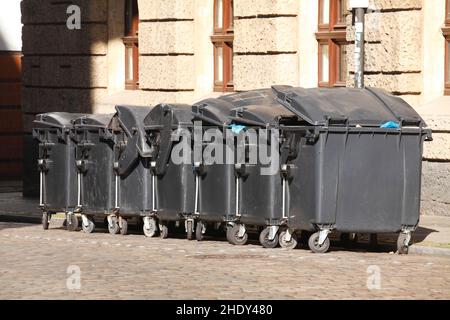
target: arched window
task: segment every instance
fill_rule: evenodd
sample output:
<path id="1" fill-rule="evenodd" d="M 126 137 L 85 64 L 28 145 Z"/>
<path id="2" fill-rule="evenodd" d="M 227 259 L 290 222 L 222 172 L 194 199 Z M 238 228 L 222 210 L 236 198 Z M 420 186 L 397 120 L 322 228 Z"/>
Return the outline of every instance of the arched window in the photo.
<path id="1" fill-rule="evenodd" d="M 319 4 L 319 16 L 318 31 L 315 36 L 318 42 L 319 62 L 318 69 L 319 81 L 318 85 L 322 87 L 345 86 L 347 74 L 347 63 L 346 59 L 347 53 L 346 30 L 346 25 L 345 18 L 347 10 L 346 6 L 347 0 L 318 0 Z"/>
<path id="2" fill-rule="evenodd" d="M 138 38 L 139 14 L 138 9 L 138 5 L 137 0 L 125 0 L 125 30 L 124 34 L 123 41 L 125 48 L 125 89 L 130 90 L 135 90 L 139 88 L 139 61 Z"/>
<path id="3" fill-rule="evenodd" d="M 213 34 L 211 37 L 214 47 L 214 91 L 225 92 L 234 91 L 233 76 L 233 51 L 234 29 L 233 0 L 214 0 L 214 19 Z"/>

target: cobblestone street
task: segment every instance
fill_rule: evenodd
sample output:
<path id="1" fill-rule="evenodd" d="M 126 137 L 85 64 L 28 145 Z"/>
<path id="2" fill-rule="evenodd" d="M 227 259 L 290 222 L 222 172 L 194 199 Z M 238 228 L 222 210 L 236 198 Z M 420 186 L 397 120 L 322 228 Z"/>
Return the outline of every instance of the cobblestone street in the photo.
<path id="1" fill-rule="evenodd" d="M 124 236 L 112 236 L 101 230 L 93 234 L 55 229 L 44 231 L 40 225 L 12 223 L 0 223 L 0 299 L 185 299 L 371 299 L 375 298 L 388 299 L 450 299 L 450 257 L 413 255 L 401 256 L 387 252 L 371 252 L 336 249 L 325 255 L 314 254 L 305 249 L 289 251 L 282 249 L 264 249 L 255 243 L 241 247 L 233 246 L 222 240 L 197 242 L 178 238 L 162 239 L 145 237 L 139 234 Z M 80 270 L 80 289 L 70 287 L 73 268 Z M 377 287 L 377 271 L 379 271 L 379 287 Z"/>

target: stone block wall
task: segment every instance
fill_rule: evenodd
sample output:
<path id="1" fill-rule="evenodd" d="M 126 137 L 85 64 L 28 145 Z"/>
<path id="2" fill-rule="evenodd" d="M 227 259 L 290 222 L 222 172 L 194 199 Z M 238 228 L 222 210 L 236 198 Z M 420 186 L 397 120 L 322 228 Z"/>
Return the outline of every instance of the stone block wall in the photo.
<path id="1" fill-rule="evenodd" d="M 40 0 L 23 0 L 21 4 L 23 29 L 23 72 L 22 105 L 25 135 L 24 140 L 24 195 L 35 195 L 38 191 L 38 177 L 35 160 L 37 156 L 31 132 L 35 115 L 39 113 L 57 111 L 80 112 L 96 112 L 93 102 L 107 94 L 108 80 L 108 0 L 74 0 L 69 3 L 64 1 Z M 69 30 L 65 24 L 69 16 L 66 12 L 70 4 L 78 5 L 81 10 L 81 30 Z"/>
<path id="2" fill-rule="evenodd" d="M 234 14 L 235 18 L 234 27 L 235 38 L 234 45 L 234 80 L 235 90 L 240 91 L 266 87 L 276 84 L 298 85 L 299 78 L 298 57 L 298 43 L 297 36 L 299 1 L 277 0 L 240 0 L 234 2 Z"/>
<path id="3" fill-rule="evenodd" d="M 148 93 L 146 101 L 151 104 L 162 102 L 167 102 L 168 98 L 172 102 L 187 102 L 193 99 L 195 87 L 194 50 L 194 0 L 173 0 L 169 1 L 159 0 L 139 0 L 140 23 L 139 30 L 140 71 L 139 75 L 140 89 Z"/>
<path id="4" fill-rule="evenodd" d="M 450 97 L 443 97 L 432 103 L 417 110 L 425 120 L 427 124 L 433 131 L 433 141 L 424 143 L 424 154 L 422 186 L 422 213 L 432 215 L 441 215 L 450 216 Z"/>
<path id="5" fill-rule="evenodd" d="M 366 27 L 365 68 L 366 74 L 365 81 L 366 85 L 384 88 L 403 98 L 413 105 L 418 106 L 421 102 L 420 97 L 423 91 L 422 72 L 422 47 L 423 23 L 422 0 L 395 1 L 391 0 L 370 0 L 370 7 L 376 11 L 366 14 Z M 347 19 L 347 40 L 354 42 L 354 28 L 351 24 L 351 14 Z M 352 75 L 349 79 L 349 85 L 353 84 L 354 61 L 353 54 L 349 54 L 348 63 L 349 70 Z M 355 52 L 353 43 L 349 48 L 349 52 Z"/>

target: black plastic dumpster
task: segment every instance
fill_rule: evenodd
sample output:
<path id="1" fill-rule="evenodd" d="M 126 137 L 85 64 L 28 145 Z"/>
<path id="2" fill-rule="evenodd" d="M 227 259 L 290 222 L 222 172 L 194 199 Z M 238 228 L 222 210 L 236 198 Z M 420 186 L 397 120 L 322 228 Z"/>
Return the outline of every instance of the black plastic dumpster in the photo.
<path id="1" fill-rule="evenodd" d="M 279 129 L 280 125 L 292 125 L 298 123 L 298 117 L 281 105 L 277 100 L 271 89 L 261 89 L 224 97 L 228 101 L 238 108 L 231 111 L 232 123 L 241 125 L 243 135 L 251 133 L 253 137 L 248 136 L 246 140 L 242 139 L 238 140 L 238 149 L 240 144 L 244 149 L 246 155 L 243 162 L 236 164 L 238 177 L 239 203 L 239 214 L 237 222 L 245 227 L 250 226 L 262 228 L 259 239 L 261 244 L 267 248 L 275 248 L 278 244 L 278 232 L 285 223 L 287 218 L 286 211 L 285 195 L 283 191 L 284 181 L 280 169 L 280 162 L 283 140 Z M 235 237 L 238 230 L 234 229 L 234 233 L 229 238 Z M 288 243 L 296 245 L 294 238 Z"/>
<path id="2" fill-rule="evenodd" d="M 193 239 L 195 202 L 196 197 L 195 184 L 195 176 L 193 168 L 193 146 L 192 127 L 193 129 L 191 106 L 179 104 L 160 104 L 153 108 L 144 121 L 148 144 L 152 147 L 148 155 L 151 159 L 151 168 L 149 172 L 152 176 L 154 188 L 153 197 L 156 201 L 155 217 L 150 221 L 145 221 L 144 230 L 147 236 L 155 236 L 157 232 L 156 224 L 158 224 L 160 237 L 167 238 L 169 230 L 169 221 L 178 224 L 180 220 L 185 222 L 185 229 L 189 240 Z"/>
<path id="3" fill-rule="evenodd" d="M 40 174 L 40 199 L 39 204 L 43 212 L 43 216 L 42 221 L 44 229 L 48 229 L 50 219 L 53 214 L 62 212 L 66 213 L 67 228 L 70 232 L 78 229 L 78 220 L 74 213 L 77 206 L 77 171 L 75 163 L 75 143 L 70 136 L 70 131 L 73 126 L 71 121 L 83 115 L 58 112 L 37 115 L 34 123 L 33 136 L 39 143 L 39 149 L 38 166 Z"/>
<path id="4" fill-rule="evenodd" d="M 93 232 L 95 228 L 95 218 L 99 216 L 103 219 L 112 214 L 114 210 L 115 190 L 114 167 L 114 136 L 111 129 L 108 128 L 113 118 L 113 114 L 86 115 L 73 121 L 74 125 L 72 135 L 76 143 L 76 163 L 78 171 L 78 197 L 77 201 L 78 211 L 82 213 L 82 228 L 84 232 L 89 233 Z"/>
<path id="5" fill-rule="evenodd" d="M 108 226 L 110 234 L 115 234 L 120 231 L 123 235 L 127 233 L 128 219 L 133 218 L 139 222 L 143 219 L 153 216 L 154 210 L 154 204 L 152 201 L 152 184 L 150 170 L 150 158 L 147 156 L 151 151 L 145 137 L 144 124 L 144 119 L 151 110 L 151 107 L 127 106 L 116 106 L 116 113 L 111 122 L 109 129 L 111 129 L 114 135 L 114 152 L 115 192 L 114 214 L 108 215 Z"/>
<path id="6" fill-rule="evenodd" d="M 203 155 L 206 148 L 213 148 L 221 149 L 225 159 L 228 148 L 235 149 L 235 141 L 231 141 L 231 145 L 227 146 L 226 137 L 226 131 L 231 123 L 230 113 L 235 106 L 221 97 L 217 99 L 207 99 L 194 104 L 192 108 L 195 123 L 201 124 L 202 129 L 202 141 L 201 154 L 199 159 L 194 159 L 194 165 L 196 173 L 196 184 L 198 192 L 198 202 L 196 208 L 197 225 L 196 228 L 196 237 L 199 241 L 203 239 L 208 229 L 218 231 L 225 227 L 227 232 L 227 238 L 235 224 L 236 219 L 236 215 L 239 215 L 239 208 L 236 206 L 239 195 L 236 191 L 237 180 L 235 164 L 235 154 L 231 162 L 224 159 L 220 164 L 208 159 L 204 159 Z M 240 228 L 239 236 L 235 239 L 237 244 L 244 244 L 247 240 L 247 235 L 244 228 Z M 213 134 L 221 135 L 223 139 L 203 139 L 203 137 L 207 131 Z M 228 239 L 230 243 L 234 242 L 230 239 Z M 235 228 L 239 228 L 238 224 Z"/>
<path id="7" fill-rule="evenodd" d="M 280 87 L 273 87 L 278 99 L 285 107 L 307 122 L 309 126 L 284 126 L 285 135 L 292 138 L 291 152 L 285 164 L 291 166 L 288 181 L 289 216 L 288 225 L 290 231 L 301 230 L 316 231 L 309 239 L 309 246 L 313 252 L 327 252 L 330 244 L 328 234 L 334 230 L 341 232 L 373 234 L 399 232 L 398 249 L 400 253 L 407 253 L 410 233 L 418 226 L 420 211 L 421 167 L 423 140 L 431 140 L 431 132 L 417 113 L 405 101 L 382 90 L 369 88 L 363 89 L 338 88 L 328 89 L 311 89 Z"/>

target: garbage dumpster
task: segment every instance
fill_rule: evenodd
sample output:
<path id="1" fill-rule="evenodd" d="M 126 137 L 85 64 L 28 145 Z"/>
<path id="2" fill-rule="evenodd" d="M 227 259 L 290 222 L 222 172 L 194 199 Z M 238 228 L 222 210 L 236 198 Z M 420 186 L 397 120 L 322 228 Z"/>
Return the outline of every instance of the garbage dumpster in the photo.
<path id="1" fill-rule="evenodd" d="M 154 210 L 154 205 L 151 197 L 152 191 L 152 187 L 150 171 L 150 158 L 147 156 L 151 150 L 146 140 L 143 121 L 151 109 L 150 107 L 128 106 L 116 106 L 116 113 L 113 118 L 109 127 L 112 131 L 114 135 L 114 151 L 115 193 L 114 214 L 108 215 L 108 229 L 111 234 L 121 233 L 127 234 L 128 219 L 133 218 L 139 222 L 153 216 Z"/>
<path id="2" fill-rule="evenodd" d="M 102 220 L 109 215 L 113 214 L 114 208 L 115 186 L 113 165 L 114 161 L 114 136 L 112 132 L 108 127 L 112 120 L 113 114 L 101 114 L 97 115 L 86 115 L 73 121 L 74 125 L 72 132 L 73 139 L 76 141 L 76 163 L 78 171 L 78 194 L 77 201 L 78 211 L 82 213 L 82 230 L 87 233 L 92 233 L 95 228 L 95 218 L 100 216 Z M 123 225 L 122 230 L 126 230 L 126 225 Z"/>
<path id="3" fill-rule="evenodd" d="M 235 105 L 221 98 L 215 99 L 207 99 L 194 104 L 192 108 L 195 123 L 200 123 L 202 128 L 202 147 L 200 159 L 194 159 L 194 166 L 196 173 L 196 188 L 198 191 L 198 198 L 197 205 L 195 209 L 197 219 L 196 234 L 197 240 L 202 240 L 208 229 L 219 231 L 225 226 L 227 231 L 227 238 L 235 224 L 236 214 L 239 214 L 236 204 L 238 195 L 236 191 L 237 178 L 235 174 L 235 154 L 230 161 L 226 161 L 227 148 L 226 131 L 231 122 L 230 114 Z M 214 150 L 222 150 L 223 159 L 219 162 L 204 158 L 205 151 Z M 236 240 L 236 244 L 244 244 L 247 240 L 247 235 L 242 227 Z M 235 143 L 233 139 L 227 147 L 234 151 L 235 147 Z M 218 139 L 212 138 L 215 134 L 222 139 Z M 228 239 L 230 243 L 234 242 L 230 239 Z M 240 228 L 238 224 L 236 228 Z"/>
<path id="4" fill-rule="evenodd" d="M 309 246 L 313 252 L 326 252 L 330 245 L 328 234 L 333 231 L 376 234 L 381 233 L 399 232 L 398 249 L 399 253 L 407 253 L 410 234 L 417 227 L 419 220 L 422 148 L 424 140 L 431 140 L 431 132 L 417 113 L 405 101 L 382 90 L 369 88 L 363 89 L 340 88 L 324 89 L 311 89 L 280 87 L 273 87 L 278 99 L 283 105 L 308 123 L 307 127 L 286 126 L 282 128 L 287 136 L 294 136 L 291 155 L 286 162 L 291 168 L 288 180 L 289 218 L 287 223 L 289 233 L 298 230 L 316 231 L 309 239 Z"/>
<path id="5" fill-rule="evenodd" d="M 43 212 L 42 223 L 44 229 L 48 229 L 50 219 L 53 214 L 63 212 L 66 214 L 67 229 L 72 232 L 78 228 L 78 220 L 74 213 L 77 205 L 77 170 L 75 164 L 75 143 L 70 136 L 70 131 L 73 126 L 71 121 L 83 115 L 58 112 L 37 115 L 34 122 L 33 137 L 39 142 L 39 148 L 38 167 L 40 175 L 40 197 L 39 204 Z"/>
<path id="6" fill-rule="evenodd" d="M 237 222 L 245 227 L 249 226 L 259 229 L 263 228 L 259 237 L 260 243 L 267 248 L 275 248 L 278 244 L 278 233 L 280 229 L 286 222 L 286 205 L 283 190 L 283 180 L 280 172 L 281 144 L 280 125 L 292 125 L 298 123 L 298 117 L 278 103 L 271 89 L 256 90 L 225 97 L 228 101 L 238 108 L 232 110 L 231 117 L 234 124 L 241 125 L 243 137 L 238 140 L 237 150 L 244 150 L 245 154 L 244 162 L 235 164 L 237 168 L 239 197 Z M 293 239 L 287 244 L 295 246 L 297 240 Z M 238 230 L 234 229 L 235 233 L 230 237 L 235 237 Z"/>
<path id="7" fill-rule="evenodd" d="M 144 121 L 147 137 L 151 150 L 148 154 L 151 160 L 151 167 L 149 171 L 154 186 L 152 197 L 156 201 L 155 212 L 156 216 L 145 222 L 144 229 L 147 236 L 155 236 L 159 228 L 160 238 L 167 238 L 169 230 L 169 222 L 175 222 L 184 221 L 188 240 L 193 239 L 194 225 L 193 217 L 196 197 L 195 184 L 195 177 L 192 164 L 193 151 L 192 128 L 193 128 L 191 106 L 179 104 L 160 104 L 153 108 Z"/>

